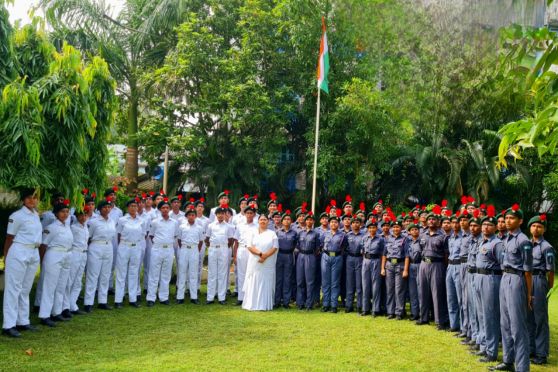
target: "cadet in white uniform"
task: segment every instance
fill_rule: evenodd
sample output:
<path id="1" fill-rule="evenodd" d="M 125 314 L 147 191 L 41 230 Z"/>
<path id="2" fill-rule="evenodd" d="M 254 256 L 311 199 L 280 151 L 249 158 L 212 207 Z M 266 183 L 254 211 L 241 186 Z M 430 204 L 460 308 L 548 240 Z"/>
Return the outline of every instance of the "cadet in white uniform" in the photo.
<path id="1" fill-rule="evenodd" d="M 119 219 L 123 216 L 123 212 L 116 204 L 117 199 L 116 197 L 116 193 L 118 190 L 118 186 L 113 186 L 113 187 L 105 190 L 104 197 L 111 201 L 111 209 L 109 213 L 109 218 L 113 221 L 115 225 L 117 224 Z M 109 293 L 113 294 L 115 275 L 115 269 L 116 259 L 117 255 L 118 243 L 116 235 L 112 238 L 113 255 L 113 259 L 110 276 L 109 285 Z"/>
<path id="2" fill-rule="evenodd" d="M 231 228 L 229 224 L 225 222 L 225 214 L 228 208 L 228 205 L 222 205 L 215 210 L 216 221 L 207 226 L 205 243 L 208 250 L 208 267 L 207 304 L 213 303 L 216 293 L 218 296 L 219 303 L 223 305 L 225 304 L 226 291 L 228 286 L 226 282 L 229 258 L 230 253 L 229 248 L 232 244 L 233 237 Z"/>
<path id="3" fill-rule="evenodd" d="M 82 288 L 83 277 L 87 260 L 87 248 L 89 237 L 89 232 L 87 224 L 87 213 L 90 208 L 87 204 L 82 211 L 76 210 L 74 213 L 76 220 L 71 226 L 73 238 L 72 248 L 70 262 L 70 273 L 64 298 L 64 308 L 63 315 L 68 316 L 66 310 L 69 310 L 71 314 L 78 315 L 86 314 L 78 308 L 77 301 Z"/>
<path id="4" fill-rule="evenodd" d="M 228 206 L 230 201 L 229 197 L 230 193 L 229 190 L 224 190 L 224 191 L 218 194 L 218 200 L 219 206 L 215 207 L 210 210 L 209 218 L 209 222 L 211 223 L 215 221 L 216 217 L 216 210 L 221 207 L 226 205 L 228 209 L 229 208 Z M 233 216 L 237 215 L 234 209 L 230 208 Z"/>
<path id="5" fill-rule="evenodd" d="M 244 297 L 244 291 L 243 289 L 248 261 L 250 254 L 248 250 L 248 244 L 250 243 L 252 236 L 259 226 L 254 220 L 256 210 L 254 206 L 250 204 L 244 211 L 246 219 L 243 223 L 239 223 L 235 231 L 236 235 L 236 240 L 234 249 L 233 258 L 237 272 L 237 285 L 238 297 L 236 305 L 242 305 Z"/>
<path id="6" fill-rule="evenodd" d="M 137 301 L 139 268 L 142 252 L 142 247 L 145 241 L 146 232 L 144 220 L 138 216 L 137 212 L 138 208 L 139 198 L 129 200 L 126 204 L 129 213 L 119 219 L 116 228 L 118 242 L 119 244 L 116 259 L 116 275 L 115 308 L 122 308 L 122 303 L 127 279 L 129 299 L 129 304 L 134 307 L 139 307 Z"/>
<path id="7" fill-rule="evenodd" d="M 25 189 L 20 191 L 20 196 L 23 203 L 23 207 L 9 216 L 6 239 L 4 247 L 5 267 L 5 284 L 3 302 L 3 325 L 2 333 L 11 337 L 21 337 L 20 330 L 37 330 L 29 322 L 29 295 L 39 263 L 39 253 L 38 248 L 41 242 L 42 228 L 39 215 L 36 210 L 37 200 L 34 189 Z"/>
<path id="8" fill-rule="evenodd" d="M 146 244 L 143 263 L 144 268 L 143 273 L 143 287 L 145 292 L 147 292 L 149 281 L 149 273 L 151 254 L 152 241 L 149 237 L 149 229 L 152 221 L 157 218 L 160 217 L 160 213 L 156 206 L 162 201 L 164 197 L 163 193 L 156 194 L 152 191 L 150 194 L 151 198 L 151 202 L 148 201 L 146 204 L 146 211 L 150 217 L 148 220 L 147 230 L 148 237 L 146 240 Z M 150 208 L 150 203 L 155 206 L 155 208 Z"/>
<path id="9" fill-rule="evenodd" d="M 170 206 L 166 198 L 156 206 L 161 213 L 161 217 L 152 221 L 149 233 L 152 243 L 149 273 L 149 280 L 147 298 L 147 307 L 154 306 L 158 291 L 159 302 L 165 305 L 169 305 L 169 285 L 171 277 L 174 255 L 173 247 L 175 239 L 179 237 L 179 233 L 178 222 L 169 216 Z"/>
<path id="10" fill-rule="evenodd" d="M 98 309 L 111 310 L 112 308 L 107 305 L 108 292 L 113 256 L 112 240 L 116 235 L 116 226 L 113 220 L 109 216 L 111 201 L 103 200 L 98 205 L 99 216 L 89 221 L 89 225 L 90 243 L 88 249 L 85 296 L 84 301 L 84 311 L 91 312 L 94 301 L 95 293 L 97 290 Z"/>
<path id="11" fill-rule="evenodd" d="M 62 316 L 63 304 L 64 296 L 70 273 L 70 260 L 73 241 L 73 235 L 70 226 L 65 223 L 69 218 L 69 203 L 56 204 L 53 210 L 56 220 L 46 227 L 43 232 L 42 243 L 40 247 L 40 253 L 42 257 L 42 265 L 44 272 L 40 306 L 39 317 L 41 324 L 51 327 L 55 326 L 54 321 L 65 321 L 71 318 Z"/>
<path id="12" fill-rule="evenodd" d="M 199 256 L 204 238 L 204 234 L 203 229 L 200 225 L 196 223 L 196 212 L 193 204 L 186 205 L 186 216 L 179 221 L 180 237 L 180 246 L 178 254 L 177 270 L 178 274 L 177 279 L 177 303 L 180 304 L 184 303 L 184 298 L 187 280 L 189 285 L 190 299 L 190 303 L 199 304 L 197 292 L 198 290 L 198 272 Z"/>
<path id="13" fill-rule="evenodd" d="M 205 199 L 202 197 L 194 203 L 196 211 L 196 223 L 202 227 L 203 232 L 205 237 L 206 228 L 209 223 L 209 218 L 204 215 L 205 203 Z M 201 279 L 202 275 L 203 263 L 206 253 L 206 246 L 202 245 L 201 251 L 199 253 L 198 279 L 198 288 L 202 287 L 201 286 Z"/>

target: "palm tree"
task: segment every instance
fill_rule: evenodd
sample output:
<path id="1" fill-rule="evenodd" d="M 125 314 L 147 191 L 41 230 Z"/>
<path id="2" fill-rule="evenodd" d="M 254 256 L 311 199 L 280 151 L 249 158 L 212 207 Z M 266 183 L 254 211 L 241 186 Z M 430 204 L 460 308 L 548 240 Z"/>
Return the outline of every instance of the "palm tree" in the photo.
<path id="1" fill-rule="evenodd" d="M 174 27 L 179 24 L 188 4 L 193 3 L 183 0 L 127 0 L 121 12 L 117 15 L 113 15 L 113 10 L 105 0 L 41 0 L 38 6 L 44 9 L 47 19 L 54 29 L 58 37 L 71 40 L 81 50 L 97 52 L 108 62 L 111 73 L 118 82 L 118 92 L 127 100 L 127 150 L 125 166 L 125 175 L 130 181 L 129 190 L 137 188 L 138 164 L 138 142 L 137 138 L 139 110 L 145 93 L 140 78 L 147 68 L 161 64 L 167 52 L 174 44 L 175 35 L 173 31 Z"/>

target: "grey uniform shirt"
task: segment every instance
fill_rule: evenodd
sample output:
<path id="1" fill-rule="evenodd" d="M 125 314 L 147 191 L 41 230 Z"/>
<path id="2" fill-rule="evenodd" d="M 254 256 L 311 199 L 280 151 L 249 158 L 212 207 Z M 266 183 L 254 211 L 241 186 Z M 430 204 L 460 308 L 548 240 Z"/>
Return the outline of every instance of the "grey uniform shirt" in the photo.
<path id="1" fill-rule="evenodd" d="M 555 268 L 555 253 L 553 247 L 545 239 L 541 237 L 539 241 L 533 243 L 533 269 L 539 270 L 547 272 L 554 272 Z"/>
<path id="2" fill-rule="evenodd" d="M 527 236 L 518 229 L 512 232 L 509 232 L 507 237 L 504 242 L 504 249 L 502 263 L 503 269 L 508 268 L 528 272 L 532 272 L 533 260 L 533 253 L 532 244 L 527 237 Z"/>
<path id="3" fill-rule="evenodd" d="M 369 234 L 364 237 L 363 241 L 363 245 L 364 253 L 372 254 L 377 255 L 383 255 L 385 243 L 385 240 L 376 234 L 373 237 Z"/>
<path id="4" fill-rule="evenodd" d="M 499 260 L 501 256 L 503 249 L 503 244 L 501 240 L 496 237 L 496 235 L 492 235 L 491 237 L 487 238 L 482 238 L 478 250 L 476 257 L 476 266 L 478 269 L 495 270 L 500 270 L 501 268 Z"/>

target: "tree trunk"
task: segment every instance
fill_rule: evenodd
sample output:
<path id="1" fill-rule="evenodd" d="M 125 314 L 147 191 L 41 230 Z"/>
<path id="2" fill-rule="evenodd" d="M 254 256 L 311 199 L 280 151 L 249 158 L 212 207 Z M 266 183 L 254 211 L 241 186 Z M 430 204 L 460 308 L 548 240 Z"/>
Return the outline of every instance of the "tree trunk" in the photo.
<path id="1" fill-rule="evenodd" d="M 130 182 L 127 189 L 128 193 L 132 193 L 137 188 L 138 168 L 138 146 L 137 142 L 138 120 L 138 105 L 137 88 L 135 82 L 131 81 L 130 84 L 130 103 L 128 111 L 127 140 L 127 149 L 125 165 L 125 176 Z"/>

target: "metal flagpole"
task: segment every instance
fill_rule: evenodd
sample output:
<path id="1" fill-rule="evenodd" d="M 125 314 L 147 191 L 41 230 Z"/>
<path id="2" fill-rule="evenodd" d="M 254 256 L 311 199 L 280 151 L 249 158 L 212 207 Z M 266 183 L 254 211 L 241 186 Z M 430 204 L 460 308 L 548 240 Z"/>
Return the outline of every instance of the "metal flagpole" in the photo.
<path id="1" fill-rule="evenodd" d="M 316 191 L 317 167 L 318 151 L 319 131 L 320 109 L 320 96 L 321 90 L 318 86 L 317 108 L 316 117 L 315 140 L 314 152 L 313 173 L 312 195 L 311 210 L 315 215 L 316 213 L 315 209 Z"/>

